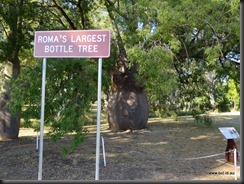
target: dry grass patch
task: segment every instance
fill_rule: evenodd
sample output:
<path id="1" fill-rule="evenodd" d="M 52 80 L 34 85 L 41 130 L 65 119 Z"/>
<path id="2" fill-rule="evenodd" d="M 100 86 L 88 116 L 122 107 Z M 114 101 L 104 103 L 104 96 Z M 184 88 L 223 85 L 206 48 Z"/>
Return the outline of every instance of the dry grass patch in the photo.
<path id="1" fill-rule="evenodd" d="M 214 124 L 211 126 L 195 123 L 193 118 L 189 116 L 182 117 L 178 117 L 177 120 L 170 118 L 163 119 L 157 118 L 151 118 L 148 123 L 146 129 L 136 131 L 114 132 L 110 131 L 107 124 L 101 124 L 101 136 L 104 136 L 107 166 L 103 165 L 102 149 L 101 148 L 100 167 L 100 180 L 168 180 L 180 181 L 193 180 L 234 180 L 234 176 L 232 173 L 234 169 L 233 165 L 225 162 L 224 157 L 224 153 L 227 143 L 225 139 L 218 129 L 218 127 L 228 126 L 235 127 L 238 132 L 240 132 L 240 114 L 210 114 L 209 116 L 214 119 Z M 71 135 L 55 142 L 49 139 L 45 138 L 44 143 L 43 168 L 43 180 L 95 180 L 96 135 L 96 126 L 92 125 L 86 127 L 89 131 L 87 140 L 83 143 L 79 145 L 76 151 L 66 156 L 62 156 L 60 149 L 68 144 Z M 11 141 L 0 142 L 0 148 L 1 152 L 0 157 L 0 179 L 5 180 L 37 180 L 38 174 L 38 152 L 36 149 L 36 133 L 29 129 L 21 129 L 20 134 L 20 139 Z M 201 159 L 196 158 L 221 153 L 220 155 L 213 157 Z M 240 167 L 238 166 L 237 171 L 238 179 L 240 179 Z M 240 149 L 240 140 L 236 139 L 236 144 Z M 239 149 L 239 155 L 241 160 L 241 154 Z"/>

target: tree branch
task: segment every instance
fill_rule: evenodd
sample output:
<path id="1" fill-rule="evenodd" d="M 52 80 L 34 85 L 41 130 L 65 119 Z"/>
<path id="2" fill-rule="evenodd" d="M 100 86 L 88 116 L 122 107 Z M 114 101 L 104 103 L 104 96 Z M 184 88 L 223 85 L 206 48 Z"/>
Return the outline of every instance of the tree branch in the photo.
<path id="1" fill-rule="evenodd" d="M 111 2 L 109 1 L 106 1 L 105 4 L 106 7 L 110 18 L 112 22 L 112 25 L 116 35 L 116 38 L 118 42 L 117 42 L 118 44 L 120 56 L 121 57 L 125 59 L 127 58 L 127 54 L 125 49 L 124 46 L 122 38 L 120 34 L 120 32 L 116 22 L 113 14 L 111 9 L 113 9 L 115 8 L 110 6 L 112 6 L 111 3 Z M 110 2 L 109 4 L 108 2 L 109 2 Z"/>
<path id="2" fill-rule="evenodd" d="M 81 16 L 81 22 L 83 29 L 86 29 L 85 22 L 84 14 L 83 9 L 81 6 L 81 0 L 79 0 L 77 4 L 77 6 L 80 12 Z"/>
<path id="3" fill-rule="evenodd" d="M 59 6 L 57 2 L 55 1 L 57 0 L 52 0 L 55 5 L 55 6 L 61 13 L 65 18 L 69 24 L 72 29 L 75 30 L 77 29 L 71 20 L 65 12 L 61 6 Z"/>

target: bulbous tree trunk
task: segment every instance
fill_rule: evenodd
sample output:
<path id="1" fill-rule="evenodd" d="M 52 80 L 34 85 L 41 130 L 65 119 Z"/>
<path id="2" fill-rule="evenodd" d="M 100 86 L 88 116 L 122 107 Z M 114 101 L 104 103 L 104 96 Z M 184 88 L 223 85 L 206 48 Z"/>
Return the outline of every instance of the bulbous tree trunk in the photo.
<path id="1" fill-rule="evenodd" d="M 128 66 L 129 62 L 127 59 L 127 54 L 124 45 L 123 40 L 120 34 L 121 30 L 119 29 L 117 21 L 113 11 L 114 7 L 109 1 L 105 1 L 105 5 L 107 8 L 108 13 L 111 21 L 115 36 L 119 54 L 116 62 L 112 69 L 111 74 L 111 90 L 108 99 L 107 109 L 108 121 L 110 129 L 115 130 L 138 130 L 144 128 L 148 120 L 149 108 L 148 103 L 144 89 L 143 85 L 138 83 L 135 79 L 135 76 L 137 72 L 137 65 L 135 64 L 130 69 Z M 136 24 L 131 27 L 131 33 L 137 30 Z"/>
<path id="2" fill-rule="evenodd" d="M 148 118 L 149 110 L 147 98 L 142 85 L 141 85 L 135 81 L 136 67 L 131 69 L 127 69 L 123 72 L 114 69 L 112 73 L 112 88 L 109 96 L 107 108 L 109 126 L 111 130 L 137 130 L 145 128 Z"/>

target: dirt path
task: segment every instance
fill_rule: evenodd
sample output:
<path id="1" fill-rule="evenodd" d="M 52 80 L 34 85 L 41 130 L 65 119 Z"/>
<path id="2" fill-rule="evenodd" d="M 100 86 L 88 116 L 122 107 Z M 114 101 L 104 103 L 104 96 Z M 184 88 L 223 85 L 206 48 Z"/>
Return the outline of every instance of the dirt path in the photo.
<path id="1" fill-rule="evenodd" d="M 226 114 L 209 114 L 214 121 L 214 125 L 210 127 L 202 124 L 193 123 L 192 117 L 179 117 L 177 121 L 171 118 L 163 119 L 155 118 L 150 120 L 147 125 L 147 129 L 132 132 L 128 131 L 124 132 L 111 132 L 105 124 L 101 125 L 101 134 L 105 141 L 106 161 L 108 165 L 104 165 L 101 148 L 99 180 L 148 180 L 152 181 L 161 180 L 165 181 L 172 180 L 176 181 L 197 180 L 235 180 L 234 165 L 225 162 L 224 152 L 226 147 L 226 140 L 217 128 L 220 127 L 235 127 L 240 134 L 240 114 Z M 70 137 L 67 137 L 59 141 L 55 142 L 49 139 L 45 138 L 44 142 L 43 165 L 43 180 L 95 180 L 96 135 L 96 126 L 88 126 L 89 133 L 88 139 L 78 147 L 77 151 L 65 157 L 61 155 L 60 148 L 68 144 Z M 38 176 L 38 152 L 36 149 L 36 144 L 35 133 L 30 129 L 21 129 L 19 140 L 0 142 L 0 180 L 37 180 Z M 238 162 L 237 173 L 237 179 L 240 180 L 240 167 Z M 237 146 L 240 148 L 240 139 L 236 139 Z M 198 158 L 201 157 L 208 157 L 210 155 L 217 155 L 209 158 Z M 239 159 L 241 159 L 241 153 L 239 149 Z"/>

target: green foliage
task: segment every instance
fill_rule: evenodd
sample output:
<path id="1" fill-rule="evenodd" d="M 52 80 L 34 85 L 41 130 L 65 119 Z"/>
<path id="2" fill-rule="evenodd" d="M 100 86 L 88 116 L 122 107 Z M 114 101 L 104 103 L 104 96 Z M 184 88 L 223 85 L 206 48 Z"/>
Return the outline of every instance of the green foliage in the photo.
<path id="1" fill-rule="evenodd" d="M 239 110 L 240 108 L 240 93 L 238 92 L 238 88 L 240 88 L 240 84 L 236 84 L 234 80 L 232 79 L 230 79 L 228 83 L 228 91 L 226 95 L 226 97 L 231 103 L 231 108 L 233 108 L 233 110 Z"/>
<path id="2" fill-rule="evenodd" d="M 12 52 L 14 51 L 18 54 L 26 51 L 32 48 L 31 41 L 34 37 L 33 31 L 38 28 L 38 14 L 41 12 L 37 8 L 37 2 L 33 1 L 21 1 L 3 0 L 0 4 L 0 62 L 5 62 L 13 57 Z"/>
<path id="3" fill-rule="evenodd" d="M 45 125 L 50 127 L 49 135 L 55 139 L 59 139 L 67 133 L 77 133 L 72 143 L 72 147 L 76 147 L 78 142 L 84 140 L 82 132 L 86 132 L 83 127 L 84 125 L 85 114 L 90 110 L 90 103 L 96 101 L 96 94 L 97 72 L 95 63 L 88 61 L 90 60 L 66 59 L 48 59 L 47 62 L 46 91 L 45 104 Z M 42 69 L 42 65 L 39 59 L 36 65 L 32 67 L 24 68 L 22 73 L 19 78 L 11 83 L 12 108 L 16 112 L 21 106 L 22 108 L 21 115 L 24 121 L 24 125 L 32 128 L 39 129 L 32 121 L 40 118 L 41 82 L 42 77 L 41 73 Z M 21 88 L 21 93 L 18 92 Z"/>
<path id="4" fill-rule="evenodd" d="M 128 52 L 131 61 L 136 61 L 139 65 L 137 80 L 142 82 L 145 86 L 145 87 L 151 107 L 157 109 L 161 113 L 163 113 L 169 109 L 171 105 L 169 100 L 169 96 L 176 86 L 176 77 L 175 72 L 172 65 L 172 58 L 171 54 L 167 52 L 166 48 L 159 46 L 154 46 L 149 49 L 151 50 L 144 50 L 144 48 L 140 48 L 137 46 L 135 46 L 128 50 Z"/>
<path id="5" fill-rule="evenodd" d="M 201 115 L 197 115 L 193 118 L 195 118 L 195 122 L 201 124 L 208 126 L 212 126 L 214 122 L 211 117 L 210 117 L 207 115 L 199 116 Z"/>
<path id="6" fill-rule="evenodd" d="M 240 20 L 237 12 L 239 12 L 237 1 L 212 1 L 208 0 L 200 1 L 185 0 L 183 1 L 163 1 L 158 13 L 158 21 L 159 19 L 156 35 L 160 35 L 162 39 L 161 43 L 166 44 L 174 57 L 173 64 L 176 70 L 178 77 L 178 103 L 180 103 L 181 108 L 186 109 L 189 111 L 194 108 L 201 110 L 215 110 L 218 103 L 225 95 L 226 91 L 222 90 L 219 90 L 224 83 L 224 78 L 229 77 L 236 81 L 239 85 L 239 74 L 240 70 L 234 66 L 232 62 L 225 58 L 228 52 L 235 51 L 235 53 L 239 53 L 239 40 L 240 40 L 238 24 Z"/>
<path id="7" fill-rule="evenodd" d="M 224 98 L 217 104 L 217 108 L 219 112 L 227 112 L 231 111 L 230 107 L 231 107 L 229 100 L 225 98 Z"/>

